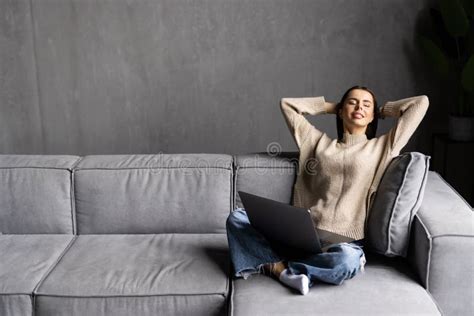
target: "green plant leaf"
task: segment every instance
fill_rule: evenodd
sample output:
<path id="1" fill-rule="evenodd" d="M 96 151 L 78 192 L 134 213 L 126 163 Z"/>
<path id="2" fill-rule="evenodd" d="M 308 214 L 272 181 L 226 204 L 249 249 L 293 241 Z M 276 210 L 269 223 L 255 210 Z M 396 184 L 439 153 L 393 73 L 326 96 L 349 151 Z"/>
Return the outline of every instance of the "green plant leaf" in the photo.
<path id="1" fill-rule="evenodd" d="M 463 36 L 465 35 L 469 27 L 469 21 L 465 11 L 459 0 L 440 0 L 440 10 L 443 17 L 443 20 L 449 33 L 454 37 Z"/>
<path id="2" fill-rule="evenodd" d="M 467 15 L 469 15 L 474 16 L 474 1 L 472 0 L 463 0 L 461 1 L 464 9 Z"/>
<path id="3" fill-rule="evenodd" d="M 461 78 L 461 82 L 462 86 L 466 91 L 470 92 L 474 92 L 474 54 L 472 54 L 468 60 L 462 71 Z"/>
<path id="4" fill-rule="evenodd" d="M 458 53 L 456 45 L 456 39 L 450 35 L 443 21 L 443 18 L 441 13 L 438 9 L 432 8 L 430 9 L 431 25 L 431 30 L 435 32 L 429 35 L 425 34 L 435 42 L 443 51 L 448 58 L 458 58 Z"/>
<path id="5" fill-rule="evenodd" d="M 425 56 L 425 57 L 432 66 L 437 74 L 442 76 L 446 76 L 449 72 L 449 62 L 442 50 L 430 39 L 428 37 L 421 35 L 418 36 L 418 41 Z"/>

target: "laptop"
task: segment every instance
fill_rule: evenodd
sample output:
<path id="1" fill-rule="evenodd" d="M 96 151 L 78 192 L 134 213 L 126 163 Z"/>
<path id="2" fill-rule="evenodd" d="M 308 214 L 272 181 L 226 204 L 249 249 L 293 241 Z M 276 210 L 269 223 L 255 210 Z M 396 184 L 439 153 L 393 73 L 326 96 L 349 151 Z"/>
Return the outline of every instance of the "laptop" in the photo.
<path id="1" fill-rule="evenodd" d="M 310 209 L 301 208 L 263 197 L 238 190 L 238 193 L 249 218 L 250 224 L 265 237 L 276 251 L 287 256 L 298 256 L 304 254 L 315 254 L 323 252 L 323 249 L 331 244 L 343 242 L 352 242 L 354 239 L 331 232 L 315 228 L 311 216 Z"/>

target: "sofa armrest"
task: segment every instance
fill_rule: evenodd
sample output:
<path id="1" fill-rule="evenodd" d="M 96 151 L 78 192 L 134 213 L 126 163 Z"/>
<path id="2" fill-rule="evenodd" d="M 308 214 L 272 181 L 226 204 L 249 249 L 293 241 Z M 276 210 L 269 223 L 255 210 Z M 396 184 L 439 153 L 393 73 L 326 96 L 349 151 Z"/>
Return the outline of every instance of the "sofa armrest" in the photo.
<path id="1" fill-rule="evenodd" d="M 430 170 L 421 207 L 415 217 L 412 227 L 408 256 L 408 260 L 419 276 L 422 284 L 434 298 L 445 315 L 474 315 L 474 217 L 472 207 L 437 173 Z"/>

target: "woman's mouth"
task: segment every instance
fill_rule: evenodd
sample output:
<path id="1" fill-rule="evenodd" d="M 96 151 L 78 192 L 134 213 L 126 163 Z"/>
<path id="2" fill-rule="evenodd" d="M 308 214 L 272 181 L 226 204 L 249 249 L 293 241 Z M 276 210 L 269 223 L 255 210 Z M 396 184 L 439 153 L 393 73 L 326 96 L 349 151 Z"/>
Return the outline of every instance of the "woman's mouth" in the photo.
<path id="1" fill-rule="evenodd" d="M 358 119 L 362 119 L 364 116 L 360 113 L 353 113 L 352 116 L 353 118 Z"/>

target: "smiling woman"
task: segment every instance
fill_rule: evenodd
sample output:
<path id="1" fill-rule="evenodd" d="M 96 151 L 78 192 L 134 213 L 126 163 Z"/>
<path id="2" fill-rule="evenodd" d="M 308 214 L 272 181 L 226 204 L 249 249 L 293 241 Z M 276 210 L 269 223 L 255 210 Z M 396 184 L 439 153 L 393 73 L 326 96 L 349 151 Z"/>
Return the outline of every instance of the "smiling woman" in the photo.
<path id="1" fill-rule="evenodd" d="M 354 86 L 347 90 L 336 107 L 336 111 L 338 114 L 336 117 L 337 130 L 338 134 L 338 139 L 341 140 L 345 131 L 351 134 L 360 134 L 365 133 L 368 139 L 374 138 L 376 133 L 380 112 L 375 95 L 371 90 L 366 87 L 360 86 Z"/>
<path id="2" fill-rule="evenodd" d="M 263 236 L 250 225 L 244 209 L 234 210 L 227 219 L 227 233 L 230 251 L 236 277 L 247 278 L 250 274 L 263 272 L 273 276 L 283 283 L 298 290 L 305 295 L 316 280 L 338 285 L 351 278 L 364 269 L 365 255 L 363 249 L 368 213 L 382 175 L 390 162 L 407 143 L 426 113 L 429 102 L 428 97 L 424 95 L 388 102 L 379 110 L 375 94 L 364 86 L 353 86 L 345 92 L 339 103 L 326 102 L 323 96 L 315 97 L 283 98 L 280 105 L 283 116 L 300 151 L 299 160 L 299 169 L 294 187 L 292 205 L 310 210 L 315 228 L 352 238 L 352 243 L 342 243 L 329 240 L 332 244 L 322 253 L 301 258 L 282 258 L 271 249 Z M 333 139 L 313 125 L 305 118 L 305 114 L 315 115 L 324 113 L 336 114 L 338 133 L 338 139 Z M 387 133 L 375 138 L 378 119 L 390 116 L 398 118 L 396 125 Z M 309 160 L 317 161 L 314 170 L 309 171 L 306 167 Z"/>

